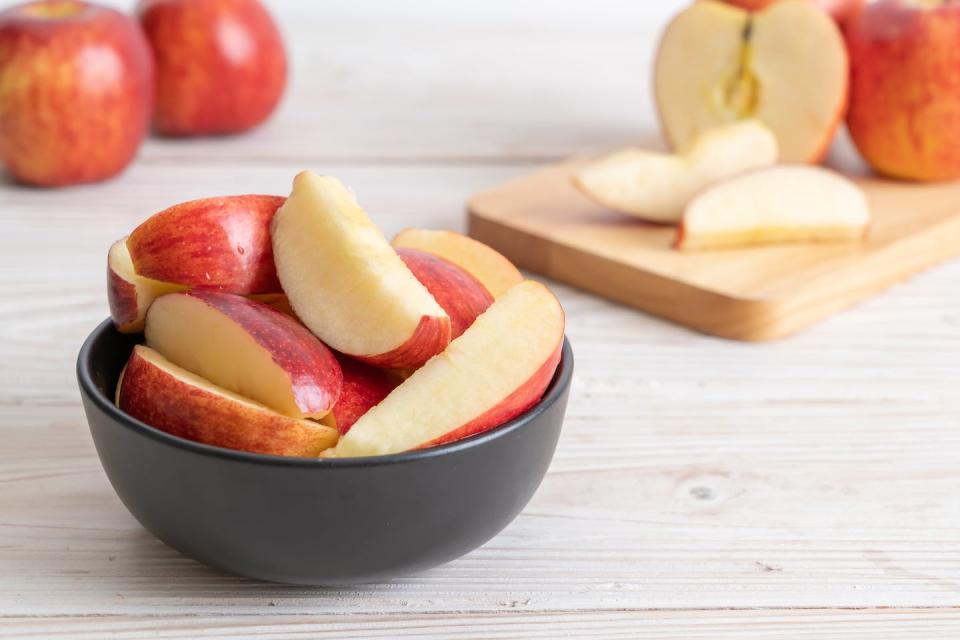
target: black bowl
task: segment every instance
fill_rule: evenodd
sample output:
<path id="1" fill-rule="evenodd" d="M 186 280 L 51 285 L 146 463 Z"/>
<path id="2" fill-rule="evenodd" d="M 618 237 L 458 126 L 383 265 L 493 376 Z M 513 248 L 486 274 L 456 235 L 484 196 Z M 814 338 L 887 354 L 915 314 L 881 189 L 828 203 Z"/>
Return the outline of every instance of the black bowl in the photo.
<path id="1" fill-rule="evenodd" d="M 330 460 L 283 457 L 246 453 L 200 444 L 164 433 L 118 410 L 112 401 L 117 378 L 139 337 L 120 334 L 105 320 L 87 339 L 78 356 L 78 379 L 85 411 L 100 460 L 118 496 L 138 521 L 159 539 L 189 557 L 223 570 L 268 581 L 314 585 L 381 581 L 448 562 L 484 544 L 514 519 L 532 497 L 549 467 L 562 426 L 572 376 L 573 355 L 565 338 L 560 366 L 542 401 L 521 416 L 486 433 L 432 449 L 387 456 Z"/>

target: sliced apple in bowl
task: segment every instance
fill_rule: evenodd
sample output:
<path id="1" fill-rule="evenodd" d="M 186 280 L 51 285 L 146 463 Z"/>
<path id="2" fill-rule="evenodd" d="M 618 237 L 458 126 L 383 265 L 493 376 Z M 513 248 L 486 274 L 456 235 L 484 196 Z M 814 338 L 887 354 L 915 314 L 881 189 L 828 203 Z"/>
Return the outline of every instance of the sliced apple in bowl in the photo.
<path id="1" fill-rule="evenodd" d="M 296 418 L 323 418 L 338 401 L 342 385 L 342 371 L 332 352 L 304 327 L 288 316 L 264 304 L 234 294 L 196 289 L 188 292 L 169 294 L 156 300 L 146 315 L 145 342 L 173 363 L 198 375 L 221 387 L 260 403 L 282 414 Z"/>
<path id="2" fill-rule="evenodd" d="M 540 283 L 526 281 L 512 288 L 483 313 L 463 335 L 452 341 L 443 353 L 432 359 L 403 382 L 382 401 L 363 415 L 330 453 L 334 457 L 383 455 L 432 446 L 465 438 L 504 423 L 532 407 L 541 397 L 551 380 L 559 362 L 564 335 L 564 313 L 557 299 Z"/>
<path id="3" fill-rule="evenodd" d="M 379 367 L 400 368 L 419 366 L 444 349 L 451 339 L 451 319 L 426 288 L 414 275 L 357 203 L 352 193 L 336 178 L 304 172 L 295 177 L 292 193 L 274 217 L 272 228 L 273 250 L 277 274 L 293 310 L 306 327 L 332 348 Z"/>
<path id="4" fill-rule="evenodd" d="M 152 349 L 138 344 L 134 349 L 123 372 L 116 394 L 118 407 L 131 416 L 169 434 L 210 445 L 250 452 L 275 455 L 312 457 L 336 443 L 339 432 L 328 426 L 279 414 L 264 406 L 216 385 L 174 364 Z"/>
<path id="5" fill-rule="evenodd" d="M 676 242 L 677 248 L 685 250 L 720 248 L 757 244 L 788 242 L 828 242 L 860 240 L 866 235 L 870 219 L 869 205 L 864 194 L 853 182 L 837 173 L 822 168 L 800 165 L 786 165 L 747 173 L 710 187 L 695 198 L 686 209 Z"/>
<path id="6" fill-rule="evenodd" d="M 146 313 L 155 299 L 165 294 L 184 290 L 186 286 L 156 280 L 138 275 L 135 270 L 124 238 L 111 245 L 108 254 L 107 279 L 107 294 L 109 307 L 114 326 L 123 333 L 136 333 L 143 330 Z"/>

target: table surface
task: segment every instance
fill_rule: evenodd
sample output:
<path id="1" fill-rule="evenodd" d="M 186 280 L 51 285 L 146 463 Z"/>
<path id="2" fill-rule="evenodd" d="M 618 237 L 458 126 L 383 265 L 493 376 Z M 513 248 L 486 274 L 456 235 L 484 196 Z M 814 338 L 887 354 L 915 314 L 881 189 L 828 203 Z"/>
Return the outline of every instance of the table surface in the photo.
<path id="1" fill-rule="evenodd" d="M 517 520 L 483 548 L 446 566 L 390 583 L 339 590 L 263 584 L 213 571 L 177 554 L 146 533 L 123 508 L 100 469 L 81 409 L 72 367 L 81 340 L 106 314 L 103 280 L 106 248 L 150 213 L 180 200 L 238 192 L 287 192 L 294 173 L 306 167 L 346 179 L 387 234 L 408 226 L 462 229 L 469 194 L 561 158 L 656 136 L 647 72 L 659 29 L 682 2 L 639 3 L 622 0 L 450 3 L 428 0 L 393 3 L 277 0 L 270 3 L 288 36 L 294 72 L 285 103 L 270 123 L 247 136 L 195 141 L 150 140 L 124 176 L 102 185 L 46 192 L 0 183 L 0 362 L 0 637 L 248 637 L 633 637 L 891 637 L 957 638 L 960 627 L 960 263 L 943 265 L 784 342 L 744 344 L 710 338 L 552 282 L 566 309 L 577 365 L 568 415 L 554 463 L 537 495 Z"/>

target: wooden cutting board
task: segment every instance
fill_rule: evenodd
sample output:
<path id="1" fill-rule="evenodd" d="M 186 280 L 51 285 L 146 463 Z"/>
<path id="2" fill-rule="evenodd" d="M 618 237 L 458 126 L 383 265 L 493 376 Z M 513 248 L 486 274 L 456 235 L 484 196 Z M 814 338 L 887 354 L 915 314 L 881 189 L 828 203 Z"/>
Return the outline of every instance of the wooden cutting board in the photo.
<path id="1" fill-rule="evenodd" d="M 798 244 L 684 253 L 671 249 L 675 228 L 649 224 L 593 204 L 570 184 L 570 175 L 582 160 L 550 166 L 473 196 L 468 205 L 469 235 L 498 249 L 518 266 L 666 318 L 709 334 L 753 342 L 787 336 L 858 302 L 926 268 L 960 254 L 960 182 L 931 185 L 920 185 L 870 178 L 857 179 L 869 199 L 874 218 L 868 239 L 864 243 L 818 245 Z"/>

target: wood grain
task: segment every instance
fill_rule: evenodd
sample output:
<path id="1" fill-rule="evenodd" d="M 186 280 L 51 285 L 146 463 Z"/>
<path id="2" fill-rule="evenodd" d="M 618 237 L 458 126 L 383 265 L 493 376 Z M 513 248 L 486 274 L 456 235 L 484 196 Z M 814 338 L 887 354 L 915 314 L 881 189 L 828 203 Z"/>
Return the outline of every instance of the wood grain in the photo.
<path id="1" fill-rule="evenodd" d="M 398 4 L 288 1 L 271 3 L 292 43 L 295 85 L 276 119 L 250 136 L 197 141 L 150 141 L 136 164 L 114 182 L 69 190 L 43 191 L 0 185 L 0 637 L 554 637 L 745 637 L 956 638 L 960 604 L 960 397 L 955 386 L 960 369 L 960 262 L 945 264 L 784 342 L 748 345 L 707 337 L 554 282 L 564 307 L 578 363 L 567 420 L 554 465 L 531 505 L 503 534 L 461 561 L 395 582 L 347 589 L 310 589 L 258 583 L 212 571 L 180 556 L 151 537 L 125 511 L 102 472 L 83 419 L 72 366 L 82 338 L 106 315 L 103 282 L 107 247 L 151 212 L 183 199 L 237 192 L 284 193 L 297 170 L 309 168 L 344 178 L 388 235 L 405 226 L 463 229 L 468 195 L 533 171 L 541 162 L 652 137 L 654 127 L 643 75 L 658 25 L 684 2 L 598 1 L 445 3 L 422 0 Z"/>
<path id="2" fill-rule="evenodd" d="M 677 232 L 673 226 L 646 223 L 595 204 L 575 189 L 570 179 L 587 161 L 575 160 L 551 166 L 475 195 L 468 206 L 470 235 L 499 250 L 520 266 L 716 336 L 752 341 L 782 338 L 853 305 L 922 270 L 960 254 L 960 184 L 914 185 L 872 178 L 857 180 L 869 202 L 872 216 L 869 235 L 862 243 L 788 244 L 714 251 L 678 251 L 672 248 Z"/>

